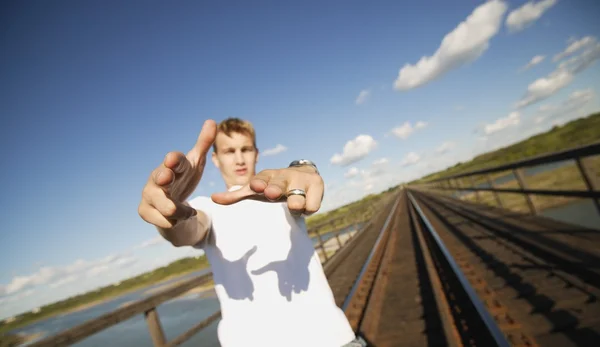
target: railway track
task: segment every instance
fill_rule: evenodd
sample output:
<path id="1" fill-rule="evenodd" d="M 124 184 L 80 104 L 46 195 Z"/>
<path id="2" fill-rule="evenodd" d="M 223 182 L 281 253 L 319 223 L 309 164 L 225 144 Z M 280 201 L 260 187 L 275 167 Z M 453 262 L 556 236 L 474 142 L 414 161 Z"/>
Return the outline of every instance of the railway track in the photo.
<path id="1" fill-rule="evenodd" d="M 385 212 L 376 217 L 368 228 L 349 245 L 342 260 L 326 269 L 337 302 L 344 310 L 354 330 L 371 346 L 600 346 L 600 304 L 596 301 L 600 293 L 596 282 L 598 269 L 592 245 L 575 254 L 579 261 L 548 251 L 552 242 L 531 242 L 511 234 L 510 226 L 485 219 L 472 210 L 435 196 L 411 190 L 403 190 Z M 567 239 L 562 234 L 557 236 L 563 243 Z"/>

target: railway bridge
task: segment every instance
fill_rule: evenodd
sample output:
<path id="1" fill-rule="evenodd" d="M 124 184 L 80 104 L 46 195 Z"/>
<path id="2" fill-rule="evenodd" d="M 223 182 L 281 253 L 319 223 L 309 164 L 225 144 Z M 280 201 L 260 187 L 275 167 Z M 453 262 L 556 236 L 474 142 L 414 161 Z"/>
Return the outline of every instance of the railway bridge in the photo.
<path id="1" fill-rule="evenodd" d="M 322 260 L 337 303 L 343 309 L 355 331 L 372 346 L 600 346 L 600 204 L 600 143 L 549 154 L 516 162 L 399 187 L 372 205 L 368 219 L 354 232 L 322 240 L 316 246 Z M 221 312 L 216 312 L 180 336 L 167 342 L 156 308 L 163 303 L 209 281 L 211 274 L 191 279 L 157 294 L 37 342 L 32 346 L 60 346 L 73 344 L 136 315 L 144 315 L 154 346 L 174 346 L 182 344 L 206 327 L 218 321 Z M 550 206 L 572 206 L 564 219 L 547 217 L 543 214 Z"/>

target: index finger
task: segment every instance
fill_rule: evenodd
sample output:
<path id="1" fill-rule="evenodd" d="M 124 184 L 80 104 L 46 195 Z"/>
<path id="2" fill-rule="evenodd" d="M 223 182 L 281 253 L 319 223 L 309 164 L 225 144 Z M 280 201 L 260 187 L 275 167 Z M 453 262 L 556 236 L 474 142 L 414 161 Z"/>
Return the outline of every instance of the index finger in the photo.
<path id="1" fill-rule="evenodd" d="M 238 190 L 211 194 L 211 198 L 215 203 L 223 205 L 230 205 L 240 201 L 247 198 L 256 196 L 261 194 L 252 190 L 249 185 L 246 185 Z"/>
<path id="2" fill-rule="evenodd" d="M 190 168 L 190 164 L 186 156 L 181 152 L 169 152 L 165 157 L 163 164 L 165 167 L 171 169 L 176 174 L 184 172 L 189 168 Z"/>
<path id="3" fill-rule="evenodd" d="M 213 144 L 216 138 L 217 130 L 216 122 L 211 119 L 205 121 L 202 128 L 200 133 L 194 146 L 190 152 L 195 157 L 199 158 L 205 156 L 208 152 Z"/>

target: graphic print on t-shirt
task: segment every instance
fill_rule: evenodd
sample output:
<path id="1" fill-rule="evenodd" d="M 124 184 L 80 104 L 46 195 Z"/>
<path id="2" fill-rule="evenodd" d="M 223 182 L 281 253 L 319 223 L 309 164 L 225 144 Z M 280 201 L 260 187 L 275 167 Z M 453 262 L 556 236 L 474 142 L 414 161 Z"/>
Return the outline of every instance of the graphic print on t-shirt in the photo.
<path id="1" fill-rule="evenodd" d="M 260 275 L 270 271 L 276 272 L 278 278 L 279 290 L 282 296 L 286 297 L 287 301 L 291 301 L 293 292 L 297 294 L 307 290 L 310 282 L 309 263 L 315 251 L 311 241 L 302 231 L 297 230 L 289 232 L 290 238 L 290 248 L 286 259 L 271 262 L 260 268 L 252 271 L 252 275 Z M 289 224 L 296 223 L 287 210 L 286 215 Z"/>

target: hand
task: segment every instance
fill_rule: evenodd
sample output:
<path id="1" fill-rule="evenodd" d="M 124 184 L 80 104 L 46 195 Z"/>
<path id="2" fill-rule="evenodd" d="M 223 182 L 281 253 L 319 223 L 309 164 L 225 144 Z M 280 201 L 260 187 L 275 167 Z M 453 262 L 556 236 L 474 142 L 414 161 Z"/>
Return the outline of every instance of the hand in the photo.
<path id="1" fill-rule="evenodd" d="M 311 166 L 301 166 L 275 170 L 265 170 L 260 172 L 251 179 L 249 184 L 235 191 L 230 192 L 216 193 L 212 195 L 212 200 L 216 203 L 224 205 L 229 205 L 248 198 L 254 198 L 258 195 L 263 195 L 267 201 L 278 201 L 285 197 L 286 192 L 292 189 L 303 189 L 306 193 L 306 198 L 299 195 L 294 195 L 287 197 L 287 204 L 290 211 L 295 214 L 302 214 L 309 215 L 318 211 L 321 205 L 324 192 L 324 183 L 320 175 Z"/>
<path id="2" fill-rule="evenodd" d="M 169 152 L 165 157 L 163 163 L 153 170 L 142 192 L 142 198 L 138 210 L 142 219 L 160 228 L 167 229 L 172 228 L 178 220 L 186 219 L 196 214 L 195 210 L 184 202 L 196 188 L 201 179 L 206 162 L 206 156 L 216 137 L 216 123 L 212 120 L 206 120 L 193 148 L 185 155 L 180 152 Z"/>

